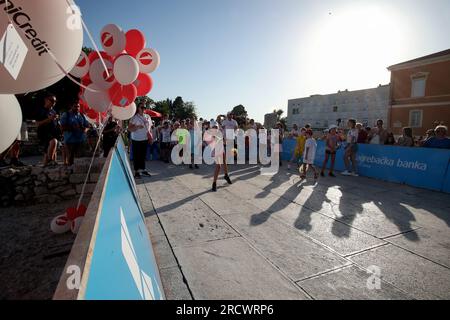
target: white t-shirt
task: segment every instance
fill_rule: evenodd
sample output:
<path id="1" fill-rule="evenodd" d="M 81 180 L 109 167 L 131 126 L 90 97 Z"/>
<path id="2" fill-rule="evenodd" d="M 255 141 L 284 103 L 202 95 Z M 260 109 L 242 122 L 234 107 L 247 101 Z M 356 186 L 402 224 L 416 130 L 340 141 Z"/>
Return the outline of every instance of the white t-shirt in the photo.
<path id="1" fill-rule="evenodd" d="M 317 144 L 315 139 L 313 138 L 308 138 L 305 144 L 305 149 L 303 157 L 303 162 L 307 164 L 314 164 L 315 157 L 317 148 Z M 308 148 L 308 156 L 306 151 Z"/>
<path id="2" fill-rule="evenodd" d="M 238 126 L 238 124 L 236 120 L 232 119 L 230 120 L 226 119 L 222 121 L 222 128 L 224 132 L 224 135 L 225 139 L 234 139 L 234 135 L 229 137 L 227 135 L 227 130 L 235 130 Z"/>
<path id="3" fill-rule="evenodd" d="M 162 128 L 161 130 L 161 134 L 162 142 L 165 143 L 171 143 L 171 132 L 172 132 L 170 127 L 166 128 Z"/>
<path id="4" fill-rule="evenodd" d="M 358 139 L 358 135 L 359 135 L 358 129 L 354 128 L 356 129 L 352 129 L 348 132 L 347 139 L 347 143 L 356 143 Z"/>
<path id="5" fill-rule="evenodd" d="M 147 133 L 150 132 L 150 129 L 152 125 L 152 121 L 150 117 L 146 114 L 142 115 L 137 114 L 130 120 L 130 124 L 132 124 L 136 126 L 140 126 L 141 124 L 145 128 L 141 128 L 133 132 L 131 132 L 131 139 L 135 141 L 144 141 L 148 140 L 148 138 Z"/>

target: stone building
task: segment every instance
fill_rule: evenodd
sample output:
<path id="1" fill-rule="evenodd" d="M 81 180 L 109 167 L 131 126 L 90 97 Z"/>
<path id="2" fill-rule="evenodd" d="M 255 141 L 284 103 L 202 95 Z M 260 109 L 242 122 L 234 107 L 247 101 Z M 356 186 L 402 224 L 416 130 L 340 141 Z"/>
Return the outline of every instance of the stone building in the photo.
<path id="1" fill-rule="evenodd" d="M 292 128 L 293 124 L 301 125 L 310 124 L 315 130 L 325 129 L 332 125 L 337 125 L 341 127 L 345 127 L 348 119 L 354 118 L 366 126 L 374 126 L 377 120 L 381 119 L 387 122 L 388 117 L 389 95 L 390 90 L 388 85 L 381 85 L 376 88 L 353 91 L 347 90 L 332 94 L 324 95 L 313 95 L 309 97 L 294 99 L 288 101 L 288 113 L 287 120 L 288 128 Z"/>
<path id="2" fill-rule="evenodd" d="M 438 124 L 450 125 L 450 49 L 443 51 L 395 65 L 389 67 L 388 70 L 391 71 L 391 85 L 389 119 L 389 125 L 392 129 L 395 135 L 400 135 L 403 127 L 412 127 L 414 136 L 424 136 L 427 130 L 433 128 Z"/>

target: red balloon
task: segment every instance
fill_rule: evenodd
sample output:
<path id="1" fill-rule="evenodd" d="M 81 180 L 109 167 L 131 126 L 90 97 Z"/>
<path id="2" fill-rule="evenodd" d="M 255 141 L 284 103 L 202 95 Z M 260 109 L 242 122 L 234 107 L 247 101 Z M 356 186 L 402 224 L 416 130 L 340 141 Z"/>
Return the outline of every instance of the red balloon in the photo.
<path id="1" fill-rule="evenodd" d="M 99 59 L 99 55 L 96 51 L 92 51 L 89 55 L 88 57 L 90 62 L 91 63 L 98 59 Z M 101 51 L 100 50 L 100 54 L 104 60 L 108 60 L 112 62 L 113 58 L 106 53 L 107 52 Z"/>
<path id="2" fill-rule="evenodd" d="M 97 111 L 96 111 L 92 109 L 88 109 L 85 114 L 86 114 L 86 116 L 93 120 L 97 120 L 99 116 Z"/>
<path id="3" fill-rule="evenodd" d="M 137 97 L 137 89 L 135 85 L 133 84 L 123 86 L 118 83 L 115 83 L 108 91 L 112 102 L 114 106 L 123 107 L 125 107 L 129 105 L 133 102 L 134 102 Z"/>
<path id="4" fill-rule="evenodd" d="M 66 211 L 66 217 L 70 220 L 74 220 L 79 217 L 85 216 L 87 210 L 86 206 L 82 205 L 80 205 L 80 206 L 78 209 L 74 207 L 68 208 Z"/>
<path id="5" fill-rule="evenodd" d="M 81 79 L 81 83 L 86 87 L 90 85 L 92 82 L 89 76 L 89 72 L 86 76 Z"/>
<path id="6" fill-rule="evenodd" d="M 144 34 L 140 31 L 136 29 L 131 29 L 133 30 L 129 30 L 126 34 L 126 50 L 128 54 L 134 57 L 136 57 L 139 52 L 146 47 L 146 42 Z"/>
<path id="7" fill-rule="evenodd" d="M 150 75 L 141 72 L 136 80 L 133 84 L 136 86 L 137 90 L 137 95 L 140 96 L 144 96 L 146 95 L 152 90 L 153 86 L 153 81 Z"/>

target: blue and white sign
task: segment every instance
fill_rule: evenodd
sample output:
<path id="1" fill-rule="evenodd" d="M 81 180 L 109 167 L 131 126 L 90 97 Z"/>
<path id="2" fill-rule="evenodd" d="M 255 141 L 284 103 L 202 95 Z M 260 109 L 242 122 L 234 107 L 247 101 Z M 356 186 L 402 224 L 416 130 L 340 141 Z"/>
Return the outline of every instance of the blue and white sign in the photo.
<path id="1" fill-rule="evenodd" d="M 124 166 L 122 156 L 126 155 L 121 141 L 111 158 L 111 165 L 105 188 L 97 225 L 98 229 L 94 237 L 95 241 L 87 283 L 83 298 L 89 300 L 163 300 L 164 296 L 160 278 L 151 243 L 142 212 L 135 195 L 134 183 L 129 176 L 128 168 Z M 129 166 L 128 162 L 125 157 L 125 164 Z"/>
<path id="2" fill-rule="evenodd" d="M 360 144 L 357 153 L 358 173 L 363 176 L 374 178 L 387 181 L 411 185 L 417 187 L 446 192 L 450 193 L 450 174 L 449 170 L 450 158 L 450 150 L 431 149 L 421 148 L 410 148 L 395 146 L 388 146 L 364 144 Z M 295 140 L 290 139 L 283 142 L 283 160 L 289 160 L 295 147 Z M 315 162 L 316 166 L 322 167 L 325 156 L 325 143 L 322 141 L 318 141 L 318 145 Z M 337 153 L 335 167 L 336 171 L 344 171 L 345 167 L 343 159 L 344 155 L 344 149 L 340 148 Z"/>

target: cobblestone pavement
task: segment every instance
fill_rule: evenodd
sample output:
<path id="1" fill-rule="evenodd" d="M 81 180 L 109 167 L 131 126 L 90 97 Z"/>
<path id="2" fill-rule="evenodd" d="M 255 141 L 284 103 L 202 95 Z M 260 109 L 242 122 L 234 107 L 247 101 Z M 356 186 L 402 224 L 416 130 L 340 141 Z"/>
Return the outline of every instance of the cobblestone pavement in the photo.
<path id="1" fill-rule="evenodd" d="M 227 186 L 224 180 L 220 181 L 217 194 L 210 192 L 213 167 L 202 166 L 199 170 L 191 170 L 186 166 L 177 167 L 151 161 L 148 165 L 153 177 L 138 181 L 138 189 L 147 221 L 167 298 L 172 299 L 450 299 L 450 195 L 359 177 L 321 178 L 316 185 L 313 181 L 301 182 L 295 172 L 282 169 L 275 177 L 261 176 L 258 166 L 231 166 L 233 185 Z"/>

